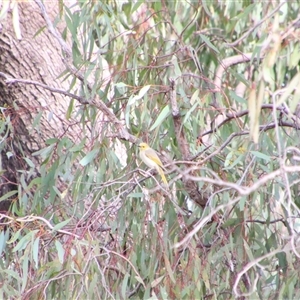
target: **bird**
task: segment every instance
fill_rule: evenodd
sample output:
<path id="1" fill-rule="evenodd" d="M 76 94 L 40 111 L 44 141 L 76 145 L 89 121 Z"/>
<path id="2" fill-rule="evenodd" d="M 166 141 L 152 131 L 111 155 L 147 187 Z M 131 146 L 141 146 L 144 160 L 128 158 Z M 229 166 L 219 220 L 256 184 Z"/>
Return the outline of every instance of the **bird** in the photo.
<path id="1" fill-rule="evenodd" d="M 139 144 L 140 153 L 139 154 L 141 159 L 146 165 L 152 169 L 155 169 L 160 175 L 164 184 L 168 185 L 168 182 L 164 174 L 163 169 L 164 168 L 162 163 L 160 159 L 157 154 L 157 152 L 150 147 L 147 143 L 142 142 L 142 143 Z"/>

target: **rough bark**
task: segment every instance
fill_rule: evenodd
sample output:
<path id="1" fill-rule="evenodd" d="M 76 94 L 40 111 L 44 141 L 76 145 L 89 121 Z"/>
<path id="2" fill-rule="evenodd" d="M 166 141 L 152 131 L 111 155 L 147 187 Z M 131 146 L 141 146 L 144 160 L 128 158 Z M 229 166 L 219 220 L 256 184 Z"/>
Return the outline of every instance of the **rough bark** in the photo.
<path id="1" fill-rule="evenodd" d="M 76 124 L 76 120 L 72 119 L 66 120 L 65 114 L 71 99 L 58 93 L 53 93 L 45 89 L 31 85 L 16 82 L 8 85 L 4 76 L 0 76 L 0 107 L 2 107 L 2 123 L 10 119 L 12 127 L 6 125 L 5 130 L 1 132 L 2 138 L 8 130 L 8 136 L 1 145 L 1 159 L 2 167 L 0 194 L 3 195 L 8 191 L 15 188 L 19 177 L 17 170 L 26 170 L 26 164 L 23 157 L 30 157 L 34 163 L 39 164 L 37 156 L 31 156 L 31 154 L 45 146 L 45 142 L 48 138 L 67 136 L 74 141 L 79 138 L 80 127 Z M 31 80 L 56 88 L 68 89 L 70 82 L 58 78 L 64 69 L 60 47 L 57 42 L 46 29 L 37 34 L 40 29 L 45 26 L 44 20 L 36 3 L 30 1 L 25 3 L 19 3 L 20 23 L 22 34 L 22 39 L 17 41 L 12 25 L 11 18 L 6 19 L 0 38 L 0 72 L 8 77 Z M 57 2 L 46 2 L 52 19 L 54 19 Z M 34 119 L 41 114 L 40 122 L 37 122 L 38 126 L 34 125 Z"/>

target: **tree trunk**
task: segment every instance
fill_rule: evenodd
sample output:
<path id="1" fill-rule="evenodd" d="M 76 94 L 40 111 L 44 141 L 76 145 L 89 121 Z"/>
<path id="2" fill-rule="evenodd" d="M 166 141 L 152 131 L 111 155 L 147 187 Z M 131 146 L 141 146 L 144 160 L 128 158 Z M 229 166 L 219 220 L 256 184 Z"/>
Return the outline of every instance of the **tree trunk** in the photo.
<path id="1" fill-rule="evenodd" d="M 79 139 L 78 133 L 80 128 L 73 118 L 66 120 L 65 114 L 69 104 L 70 98 L 34 85 L 17 81 L 8 84 L 7 79 L 12 78 L 34 81 L 44 84 L 53 88 L 61 88 L 67 90 L 70 85 L 70 80 L 66 80 L 62 83 L 59 76 L 65 69 L 62 58 L 60 46 L 47 29 L 37 32 L 45 26 L 45 22 L 36 3 L 31 1 L 23 3 L 19 2 L 20 27 L 22 36 L 22 40 L 17 40 L 12 24 L 12 19 L 9 14 L 0 36 L 0 103 L 2 116 L 1 121 L 1 133 L 2 137 L 1 150 L 1 185 L 0 194 L 3 195 L 12 190 L 17 189 L 19 178 L 18 170 L 26 170 L 27 161 L 23 159 L 28 156 L 36 166 L 39 162 L 38 156 L 32 156 L 32 154 L 45 146 L 45 142 L 48 138 L 67 136 L 73 140 Z M 54 19 L 57 3 L 52 1 L 46 2 L 49 15 Z M 0 210 L 6 210 L 9 201 L 1 201 Z"/>

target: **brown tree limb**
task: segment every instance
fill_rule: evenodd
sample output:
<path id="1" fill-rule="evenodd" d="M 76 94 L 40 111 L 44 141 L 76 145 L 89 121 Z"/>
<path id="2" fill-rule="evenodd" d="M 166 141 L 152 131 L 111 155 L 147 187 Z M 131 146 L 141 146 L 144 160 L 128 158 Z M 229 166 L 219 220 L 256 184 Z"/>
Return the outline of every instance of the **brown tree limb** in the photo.
<path id="1" fill-rule="evenodd" d="M 228 57 L 222 60 L 216 71 L 215 78 L 213 83 L 215 88 L 217 91 L 221 91 L 222 82 L 222 78 L 225 71 L 231 66 L 241 63 L 249 62 L 251 60 L 253 53 L 246 53 L 244 54 L 237 55 L 229 57 Z"/>
<path id="2" fill-rule="evenodd" d="M 61 94 L 77 100 L 82 104 L 89 104 L 89 101 L 84 99 L 84 98 L 71 93 L 65 90 L 51 87 L 47 85 L 36 81 L 23 79 L 17 78 L 13 78 L 2 72 L 0 72 L 0 76 L 4 78 L 5 78 L 5 83 L 8 85 L 21 83 L 22 84 L 38 86 L 43 88 L 52 92 Z"/>
<path id="3" fill-rule="evenodd" d="M 175 81 L 172 77 L 170 80 L 170 101 L 173 119 L 174 123 L 174 127 L 177 141 L 180 152 L 182 155 L 183 160 L 190 160 L 191 156 L 189 149 L 188 143 L 183 130 L 182 129 L 182 125 L 180 113 L 177 103 L 176 94 L 176 86 Z M 189 176 L 183 176 L 182 180 L 186 191 L 191 199 L 196 203 L 202 207 L 206 205 L 209 197 L 206 193 L 202 193 L 199 190 L 198 185 L 195 181 L 190 179 Z M 193 174 L 197 171 L 192 171 Z"/>
<path id="4" fill-rule="evenodd" d="M 58 93 L 67 96 L 76 100 L 81 104 L 85 105 L 90 103 L 99 109 L 105 114 L 109 121 L 115 124 L 117 129 L 117 134 L 118 138 L 127 140 L 133 143 L 136 143 L 137 138 L 129 133 L 125 128 L 123 123 L 117 119 L 117 118 L 109 108 L 100 100 L 99 101 L 93 100 L 91 101 L 62 89 L 54 88 L 36 81 L 30 80 L 21 79 L 9 77 L 7 74 L 0 72 L 0 76 L 4 78 L 7 85 L 14 84 L 22 84 L 38 86 L 55 93 Z"/>
<path id="5" fill-rule="evenodd" d="M 200 135 L 199 134 L 199 139 L 206 135 L 211 134 L 224 125 L 233 119 L 235 119 L 240 118 L 246 115 L 250 112 L 246 109 L 239 112 L 228 114 L 226 114 L 227 118 L 224 120 L 213 129 L 206 131 Z M 290 127 L 294 128 L 298 130 L 300 129 L 300 125 L 298 124 L 292 123 L 290 122 L 280 121 L 279 126 L 284 127 Z M 271 124 L 265 125 L 261 125 L 260 127 L 260 131 L 267 130 L 274 128 L 273 123 Z M 288 116 L 288 112 L 284 106 L 279 106 L 275 109 Z M 273 104 L 266 104 L 262 105 L 261 109 L 269 109 L 273 110 Z"/>
<path id="6" fill-rule="evenodd" d="M 248 115 L 249 111 L 248 110 L 244 110 L 239 112 L 228 114 L 226 114 L 227 118 L 225 119 L 220 123 L 215 126 L 214 129 L 209 130 L 200 135 L 199 134 L 199 139 L 206 135 L 211 134 L 224 125 L 233 119 L 235 119 Z M 298 130 L 300 126 L 298 124 L 298 126 L 292 123 L 281 121 L 279 125 L 287 127 L 291 127 L 296 129 Z M 277 110 L 287 115 L 288 113 L 285 107 L 283 106 L 276 107 L 276 111 Z M 269 109 L 273 110 L 273 105 L 271 104 L 265 104 L 263 105 L 262 105 L 261 109 Z M 260 127 L 262 131 L 262 129 L 265 128 L 265 124 Z M 269 123 L 268 128 L 269 129 L 274 128 L 272 125 L 270 128 Z"/>

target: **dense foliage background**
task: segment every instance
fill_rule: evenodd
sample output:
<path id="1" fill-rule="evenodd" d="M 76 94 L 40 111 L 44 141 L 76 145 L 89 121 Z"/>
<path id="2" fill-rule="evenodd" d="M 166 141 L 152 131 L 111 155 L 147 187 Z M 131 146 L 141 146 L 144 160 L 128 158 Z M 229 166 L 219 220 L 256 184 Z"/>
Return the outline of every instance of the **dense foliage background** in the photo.
<path id="1" fill-rule="evenodd" d="M 0 196 L 2 201 L 13 198 L 10 215 L 0 214 L 4 226 L 0 234 L 0 298 L 7 299 L 129 299 L 232 299 L 238 297 L 257 299 L 295 299 L 300 297 L 299 267 L 299 211 L 300 153 L 299 147 L 300 51 L 300 27 L 299 2 L 205 1 L 156 1 L 152 2 L 98 1 L 78 1 L 75 5 L 56 1 L 57 17 L 51 19 L 40 1 L 36 1 L 34 9 L 43 15 L 45 22 L 27 42 L 34 44 L 37 37 L 54 36 L 59 45 L 57 52 L 63 59 L 65 71 L 55 75 L 62 83 L 68 83 L 68 89 L 56 91 L 68 97 L 68 107 L 61 106 L 66 121 L 73 120 L 64 130 L 68 133 L 76 123 L 76 132 L 71 136 L 52 131 L 35 152 L 18 156 L 23 162 L 23 169 L 18 169 L 17 187 Z M 140 162 L 136 144 L 145 141 L 161 153 L 166 166 L 170 190 L 161 185 L 160 178 Z M 9 117 L 3 112 L 1 127 L 3 144 L 10 142 L 9 133 L 14 129 Z M 42 117 L 51 117 L 44 106 L 30 116 L 37 132 Z M 26 10 L 24 3 L 15 14 L 21 19 Z M 34 89 L 52 88 L 26 82 Z M 22 28 L 14 18 L 16 35 Z M 13 22 L 7 18 L 1 22 Z M 45 129 L 38 133 L 43 136 Z"/>

